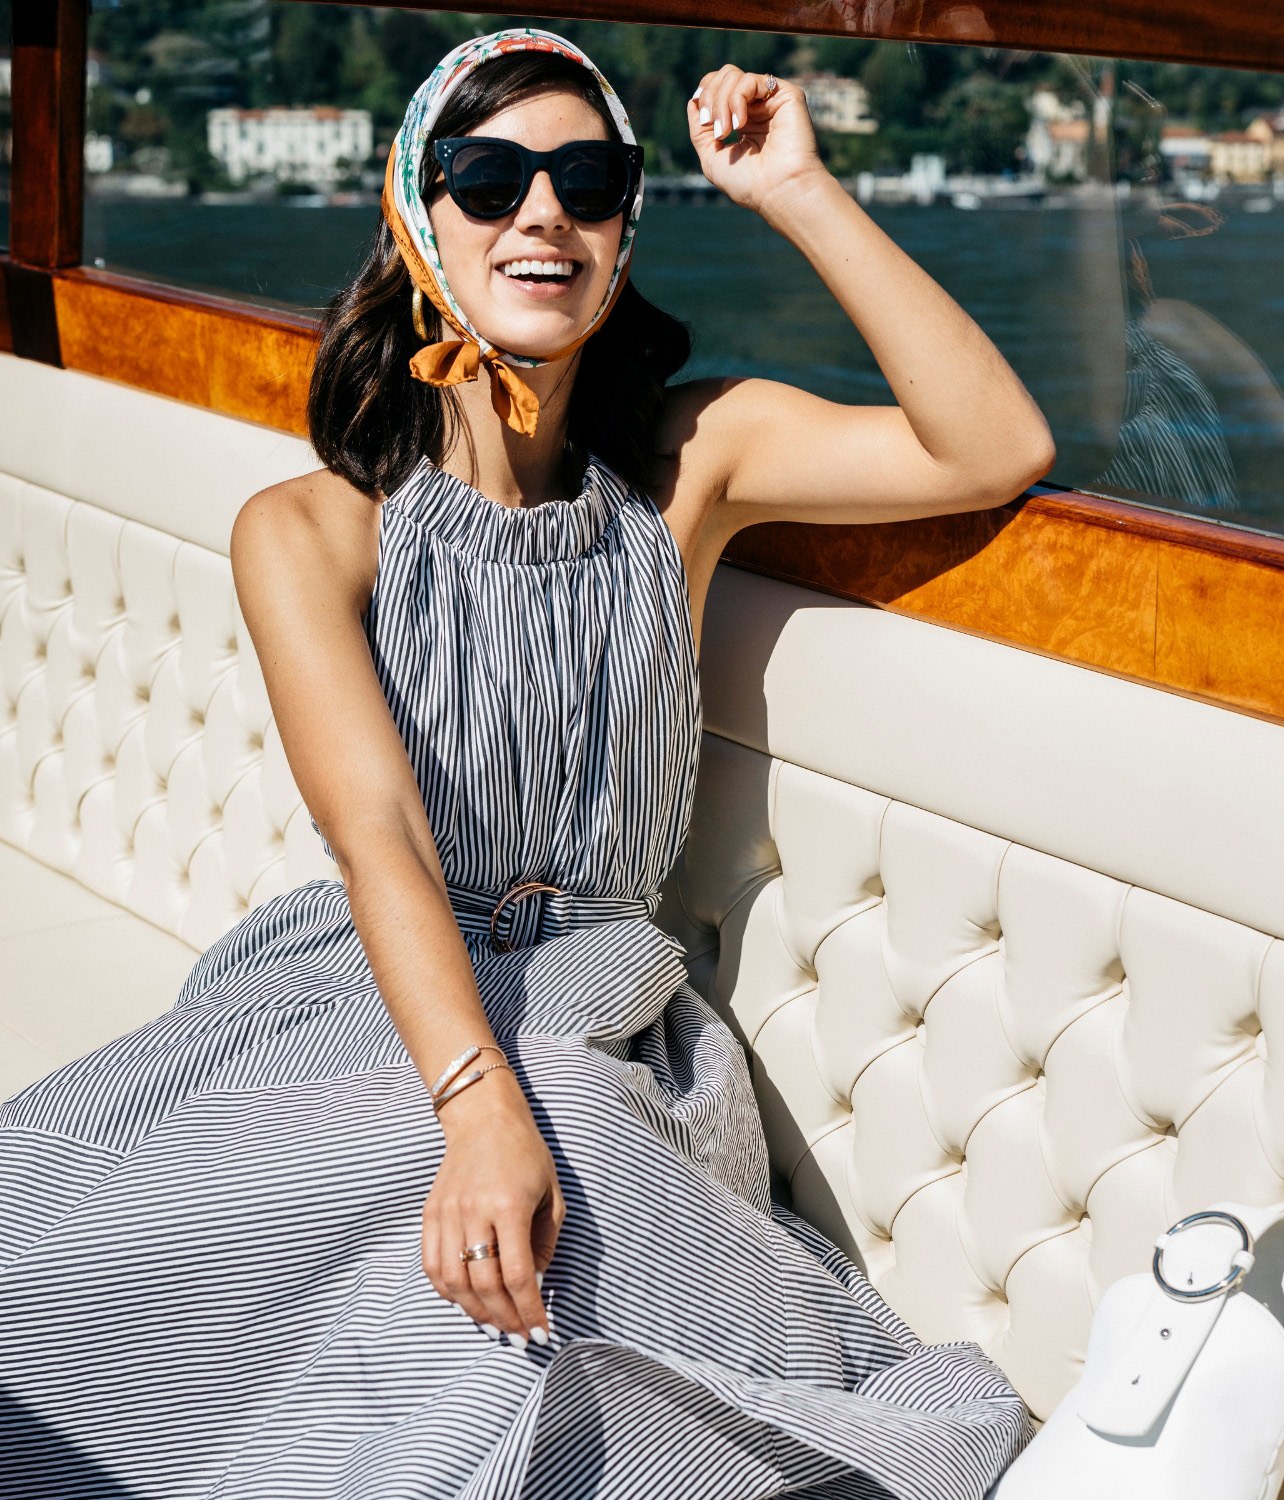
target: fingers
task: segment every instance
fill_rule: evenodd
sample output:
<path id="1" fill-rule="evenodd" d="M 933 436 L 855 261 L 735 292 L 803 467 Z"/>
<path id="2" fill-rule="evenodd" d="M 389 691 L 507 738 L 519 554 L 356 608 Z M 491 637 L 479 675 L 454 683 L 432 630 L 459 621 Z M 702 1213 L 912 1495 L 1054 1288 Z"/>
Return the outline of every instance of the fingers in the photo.
<path id="1" fill-rule="evenodd" d="M 448 1207 L 442 1211 L 440 1218 L 440 1271 L 441 1283 L 438 1288 L 442 1295 L 462 1308 L 465 1313 L 480 1324 L 495 1327 L 495 1337 L 499 1331 L 485 1301 L 474 1284 L 470 1271 L 471 1264 L 459 1260 L 459 1252 L 467 1245 L 490 1239 L 489 1234 L 466 1238 L 462 1219 L 457 1210 Z"/>
<path id="2" fill-rule="evenodd" d="M 549 1339 L 547 1316 L 535 1278 L 537 1268 L 532 1249 L 531 1221 L 528 1215 L 512 1214 L 501 1219 L 496 1226 L 496 1233 L 500 1246 L 504 1288 L 519 1320 L 522 1334 L 538 1343 L 545 1344 Z"/>
<path id="3" fill-rule="evenodd" d="M 536 1278 L 537 1267 L 532 1248 L 530 1218 L 512 1208 L 499 1217 L 499 1226 L 488 1223 L 485 1215 L 466 1217 L 447 1208 L 431 1230 L 425 1215 L 425 1269 L 437 1290 L 495 1337 L 504 1331 L 515 1348 L 525 1349 L 528 1339 L 547 1344 L 549 1336 L 548 1322 Z M 500 1255 L 461 1262 L 459 1252 L 470 1245 L 499 1243 Z"/>
<path id="4" fill-rule="evenodd" d="M 693 134 L 708 132 L 709 140 L 721 141 L 747 124 L 751 109 L 766 102 L 777 91 L 769 89 L 768 74 L 748 73 L 731 64 L 727 64 L 714 73 L 706 74 L 688 103 L 689 118 L 692 122 Z"/>

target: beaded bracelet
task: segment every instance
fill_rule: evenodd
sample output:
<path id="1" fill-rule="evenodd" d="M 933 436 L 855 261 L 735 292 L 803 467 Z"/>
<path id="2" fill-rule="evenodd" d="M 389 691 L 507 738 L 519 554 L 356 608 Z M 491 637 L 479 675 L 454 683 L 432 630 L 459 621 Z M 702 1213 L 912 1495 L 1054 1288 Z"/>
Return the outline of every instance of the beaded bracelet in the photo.
<path id="1" fill-rule="evenodd" d="M 484 1050 L 493 1050 L 502 1053 L 502 1049 L 492 1044 L 472 1045 L 451 1062 L 430 1088 L 430 1093 L 436 1108 L 467 1087 L 481 1079 L 487 1072 L 503 1068 L 513 1071 L 506 1060 L 473 1071 L 460 1079 L 457 1075 Z"/>

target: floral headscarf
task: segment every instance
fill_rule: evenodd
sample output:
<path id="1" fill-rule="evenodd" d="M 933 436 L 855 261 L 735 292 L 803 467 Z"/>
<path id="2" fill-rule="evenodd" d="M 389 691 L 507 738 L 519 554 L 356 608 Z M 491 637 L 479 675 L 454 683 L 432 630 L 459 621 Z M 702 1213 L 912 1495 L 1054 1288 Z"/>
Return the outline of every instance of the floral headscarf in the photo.
<path id="1" fill-rule="evenodd" d="M 626 111 L 610 83 L 580 48 L 562 36 L 535 27 L 509 28 L 467 40 L 445 55 L 414 94 L 389 155 L 381 206 L 413 281 L 461 337 L 424 345 L 409 362 L 413 377 L 441 387 L 477 378 L 482 363 L 490 373 L 492 406 L 509 427 L 526 435 L 535 435 L 538 416 L 538 398 L 511 366 L 532 367 L 563 358 L 585 341 L 607 315 L 624 285 L 643 198 L 643 175 L 622 233 L 617 259 L 603 300 L 586 329 L 575 340 L 548 356 L 534 357 L 498 350 L 472 325 L 450 291 L 419 185 L 421 163 L 430 133 L 452 91 L 469 72 L 495 56 L 529 49 L 562 54 L 590 70 L 598 81 L 612 117 L 625 143 L 636 144 Z"/>

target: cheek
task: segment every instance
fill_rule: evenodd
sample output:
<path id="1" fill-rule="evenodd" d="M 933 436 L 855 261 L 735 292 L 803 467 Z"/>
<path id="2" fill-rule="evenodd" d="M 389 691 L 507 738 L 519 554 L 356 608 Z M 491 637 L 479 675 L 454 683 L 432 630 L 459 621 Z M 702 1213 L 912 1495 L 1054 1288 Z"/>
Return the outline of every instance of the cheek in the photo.
<path id="1" fill-rule="evenodd" d="M 469 311 L 469 300 L 484 294 L 487 287 L 494 235 L 467 222 L 457 211 L 451 213 L 441 208 L 430 216 L 445 276 L 452 292 L 465 310 Z"/>

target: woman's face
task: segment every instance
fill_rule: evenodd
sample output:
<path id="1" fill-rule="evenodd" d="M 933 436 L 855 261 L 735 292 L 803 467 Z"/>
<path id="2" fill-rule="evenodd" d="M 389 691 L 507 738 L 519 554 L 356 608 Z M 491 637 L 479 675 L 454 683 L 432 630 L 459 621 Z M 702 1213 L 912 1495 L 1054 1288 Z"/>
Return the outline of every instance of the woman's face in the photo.
<path id="1" fill-rule="evenodd" d="M 467 215 L 451 198 L 440 175 L 428 195 L 427 209 L 450 289 L 475 328 L 501 350 L 537 357 L 547 355 L 576 339 L 601 304 L 613 270 L 624 225 L 624 213 L 597 223 L 573 218 L 559 201 L 546 169 L 535 173 L 524 201 L 502 219 L 484 220 Z M 504 137 L 536 150 L 549 150 L 570 140 L 609 139 L 611 135 L 599 114 L 579 95 L 559 87 L 545 87 L 496 113 L 466 134 Z M 504 270 L 525 259 L 570 261 L 574 268 L 568 283 L 529 279 L 516 280 Z"/>

